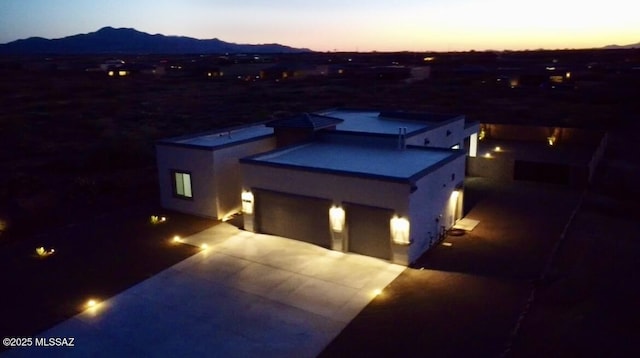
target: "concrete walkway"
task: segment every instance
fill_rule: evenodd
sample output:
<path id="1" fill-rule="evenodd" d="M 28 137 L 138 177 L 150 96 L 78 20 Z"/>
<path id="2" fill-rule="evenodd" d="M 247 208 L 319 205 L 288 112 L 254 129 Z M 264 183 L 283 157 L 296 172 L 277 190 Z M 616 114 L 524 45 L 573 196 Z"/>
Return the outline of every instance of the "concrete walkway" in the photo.
<path id="1" fill-rule="evenodd" d="M 76 356 L 80 357 L 147 356 L 293 357 L 315 357 L 377 294 L 406 268 L 373 258 L 336 252 L 293 240 L 241 231 L 230 225 L 223 223 L 182 240 L 195 245 L 207 244 L 208 248 L 162 272 L 38 335 L 45 338 L 74 338 L 74 347 L 47 347 L 15 348 L 4 353 L 7 357 L 36 356 Z"/>

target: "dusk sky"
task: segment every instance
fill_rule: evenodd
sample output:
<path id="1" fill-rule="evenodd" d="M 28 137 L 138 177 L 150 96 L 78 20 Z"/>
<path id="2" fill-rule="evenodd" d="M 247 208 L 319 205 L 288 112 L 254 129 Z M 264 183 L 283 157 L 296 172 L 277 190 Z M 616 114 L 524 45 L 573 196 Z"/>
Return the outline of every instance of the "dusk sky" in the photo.
<path id="1" fill-rule="evenodd" d="M 275 43 L 321 51 L 455 51 L 474 50 L 591 48 L 614 44 L 623 45 L 640 42 L 640 2 L 629 0 L 588 1 L 538 0 L 473 0 L 324 0 L 320 1 L 300 0 L 74 0 L 0 0 L 0 43 L 36 36 L 48 38 L 58 38 L 81 33 L 93 32 L 105 26 L 127 27 L 154 34 L 179 35 L 203 39 L 218 38 L 225 41 L 240 43 Z"/>

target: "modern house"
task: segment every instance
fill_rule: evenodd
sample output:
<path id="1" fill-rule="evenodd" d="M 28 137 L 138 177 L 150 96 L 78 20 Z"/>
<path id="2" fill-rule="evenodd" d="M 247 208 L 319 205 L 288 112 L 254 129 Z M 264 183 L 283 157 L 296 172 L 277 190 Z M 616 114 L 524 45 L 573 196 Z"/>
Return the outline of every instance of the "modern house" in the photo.
<path id="1" fill-rule="evenodd" d="M 465 116 L 418 113 L 335 109 L 239 128 L 159 141 L 156 146 L 162 206 L 166 208 L 192 214 L 223 219 L 242 211 L 245 230 L 276 235 L 313 243 L 333 250 L 354 252 L 408 265 L 441 239 L 462 215 L 463 180 L 465 175 L 466 155 L 476 156 L 479 125 L 465 123 Z"/>

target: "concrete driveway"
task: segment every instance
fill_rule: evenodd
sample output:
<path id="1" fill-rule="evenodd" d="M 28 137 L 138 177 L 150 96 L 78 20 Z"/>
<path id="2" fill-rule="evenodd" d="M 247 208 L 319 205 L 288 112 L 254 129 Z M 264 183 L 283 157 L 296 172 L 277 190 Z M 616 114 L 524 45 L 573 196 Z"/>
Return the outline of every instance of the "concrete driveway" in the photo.
<path id="1" fill-rule="evenodd" d="M 245 232 L 225 223 L 221 224 L 182 240 L 195 245 L 207 244 L 208 248 L 162 272 L 40 334 L 39 338 L 74 338 L 73 347 L 43 347 L 15 348 L 5 352 L 5 356 L 80 356 L 197 356 L 245 357 L 249 356 L 298 357 L 314 357 L 374 298 L 377 293 L 397 277 L 406 267 L 367 257 L 330 251 L 310 244 L 282 238 Z"/>

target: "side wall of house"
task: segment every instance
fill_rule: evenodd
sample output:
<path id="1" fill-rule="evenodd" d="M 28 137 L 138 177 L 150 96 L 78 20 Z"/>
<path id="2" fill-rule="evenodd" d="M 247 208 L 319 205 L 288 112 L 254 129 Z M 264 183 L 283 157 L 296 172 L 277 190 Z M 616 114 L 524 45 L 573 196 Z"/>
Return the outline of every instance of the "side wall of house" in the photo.
<path id="1" fill-rule="evenodd" d="M 450 229 L 462 215 L 462 194 L 461 190 L 465 173 L 465 157 L 461 156 L 417 181 L 416 185 L 417 189 L 410 195 L 409 213 L 411 242 L 408 252 L 408 260 L 411 264 L 416 260 L 433 245 L 437 243 L 443 230 Z M 452 194 L 455 190 L 459 194 Z"/>
<path id="2" fill-rule="evenodd" d="M 156 147 L 156 154 L 161 201 L 162 207 L 177 211 L 206 217 L 217 218 L 218 214 L 215 201 L 214 176 L 214 159 L 212 150 L 198 149 L 159 144 Z M 173 171 L 177 171 L 189 173 L 191 178 L 192 198 L 181 198 L 175 195 Z"/>

